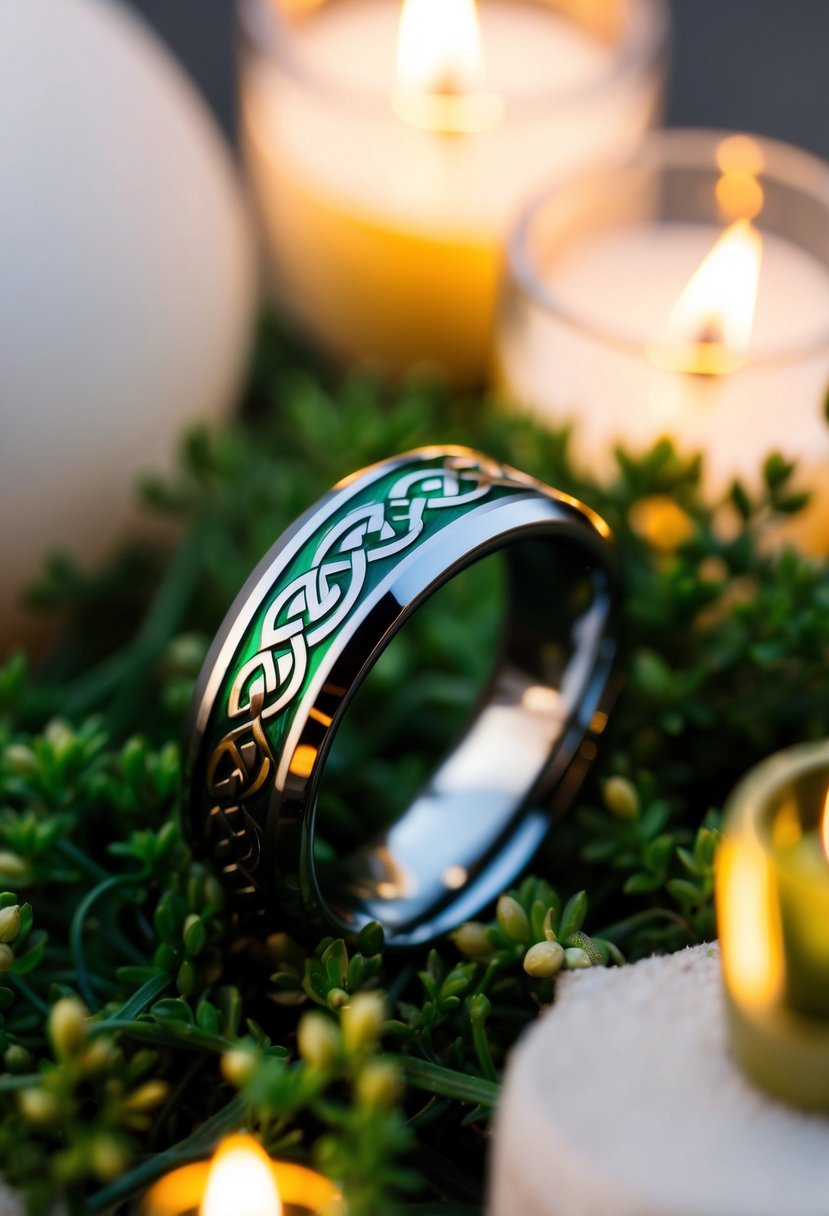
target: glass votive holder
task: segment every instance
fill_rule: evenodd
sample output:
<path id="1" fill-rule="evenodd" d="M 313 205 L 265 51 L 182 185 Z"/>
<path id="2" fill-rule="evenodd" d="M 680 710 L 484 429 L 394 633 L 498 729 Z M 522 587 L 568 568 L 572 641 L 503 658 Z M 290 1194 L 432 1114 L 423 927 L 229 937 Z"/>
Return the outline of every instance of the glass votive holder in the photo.
<path id="1" fill-rule="evenodd" d="M 792 747 L 759 765 L 739 785 L 729 800 L 717 868 L 717 907 L 729 1034 L 733 1054 L 747 1073 L 764 1089 L 795 1106 L 829 1111 L 829 741 Z"/>
<path id="2" fill-rule="evenodd" d="M 324 349 L 343 361 L 373 360 L 396 372 L 421 362 L 440 366 L 457 384 L 483 381 L 491 354 L 498 279 L 509 222 L 530 191 L 539 185 L 552 162 L 561 176 L 634 143 L 661 112 L 669 25 L 666 0 L 605 0 L 600 5 L 573 0 L 479 0 L 405 0 L 390 0 L 239 0 L 240 38 L 239 71 L 241 136 L 248 177 L 264 240 L 268 277 L 278 306 Z"/>
<path id="3" fill-rule="evenodd" d="M 816 493 L 828 479 L 829 439 L 823 404 L 829 378 L 829 165 L 800 150 L 767 139 L 705 131 L 671 130 L 647 136 L 633 157 L 592 170 L 543 194 L 526 210 L 512 233 L 499 319 L 495 379 L 508 397 L 557 425 L 572 424 L 574 457 L 603 477 L 612 474 L 614 444 L 639 452 L 665 435 L 685 449 L 704 453 L 704 483 L 713 494 L 726 491 L 734 475 L 756 489 L 764 459 L 775 449 L 799 461 Z M 818 545 L 829 533 L 829 504 L 822 502 L 804 519 L 799 539 Z"/>

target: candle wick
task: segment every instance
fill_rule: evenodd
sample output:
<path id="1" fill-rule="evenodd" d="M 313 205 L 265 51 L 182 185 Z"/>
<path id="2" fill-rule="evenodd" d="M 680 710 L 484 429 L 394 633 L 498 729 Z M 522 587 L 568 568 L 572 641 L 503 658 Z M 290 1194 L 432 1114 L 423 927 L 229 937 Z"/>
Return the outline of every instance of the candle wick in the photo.
<path id="1" fill-rule="evenodd" d="M 725 342 L 725 336 L 724 327 L 721 321 L 715 317 L 710 317 L 700 329 L 695 339 L 696 346 L 723 346 Z"/>
<path id="2" fill-rule="evenodd" d="M 457 98 L 465 91 L 461 89 L 457 74 L 448 67 L 445 67 L 430 86 L 428 92 L 434 96 L 450 98 Z"/>

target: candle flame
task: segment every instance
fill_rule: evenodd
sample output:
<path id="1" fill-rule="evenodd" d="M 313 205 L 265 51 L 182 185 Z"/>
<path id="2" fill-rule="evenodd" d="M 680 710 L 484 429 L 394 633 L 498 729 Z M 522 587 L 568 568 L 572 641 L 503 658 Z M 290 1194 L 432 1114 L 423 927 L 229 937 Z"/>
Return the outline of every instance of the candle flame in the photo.
<path id="1" fill-rule="evenodd" d="M 713 192 L 726 228 L 692 276 L 670 312 L 666 336 L 650 344 L 647 352 L 653 363 L 670 370 L 715 377 L 739 368 L 751 341 L 763 249 L 762 237 L 752 222 L 764 207 L 764 193 L 759 177 L 766 167 L 762 149 L 751 136 L 733 135 L 721 141 L 716 152 L 720 174 Z"/>
<path id="2" fill-rule="evenodd" d="M 485 53 L 476 0 L 404 0 L 398 37 L 397 58 L 397 87 L 394 103 L 399 116 L 412 125 L 445 132 L 467 132 L 489 129 L 500 121 L 502 106 L 499 98 L 485 92 Z"/>
<path id="3" fill-rule="evenodd" d="M 735 999 L 745 1006 L 759 1010 L 768 1007 L 781 993 L 785 979 L 781 927 L 768 860 L 759 842 L 743 838 L 726 838 L 720 848 L 717 865 L 717 915 L 723 967 L 727 984 Z"/>
<path id="4" fill-rule="evenodd" d="M 484 50 L 475 0 L 404 0 L 398 39 L 397 72 L 400 86 L 413 92 L 458 94 L 472 92 L 482 87 L 484 80 Z"/>
<path id="5" fill-rule="evenodd" d="M 800 807 L 795 797 L 789 797 L 782 804 L 774 818 L 771 830 L 771 837 L 774 848 L 779 855 L 790 853 L 799 843 L 803 835 L 803 828 Z"/>
<path id="6" fill-rule="evenodd" d="M 820 827 L 820 832 L 823 850 L 825 856 L 829 861 L 829 789 L 826 796 L 822 813 Z"/>
<path id="7" fill-rule="evenodd" d="M 677 371 L 714 376 L 725 374 L 739 367 L 751 340 L 762 256 L 762 237 L 750 220 L 744 217 L 736 220 L 724 231 L 699 266 L 678 298 L 669 315 L 667 340 L 657 341 L 649 347 L 649 356 L 656 365 Z"/>
<path id="8" fill-rule="evenodd" d="M 282 1203 L 274 1178 L 271 1161 L 259 1144 L 251 1137 L 241 1135 L 228 1138 L 219 1148 L 212 1162 L 199 1216 L 282 1216 Z"/>

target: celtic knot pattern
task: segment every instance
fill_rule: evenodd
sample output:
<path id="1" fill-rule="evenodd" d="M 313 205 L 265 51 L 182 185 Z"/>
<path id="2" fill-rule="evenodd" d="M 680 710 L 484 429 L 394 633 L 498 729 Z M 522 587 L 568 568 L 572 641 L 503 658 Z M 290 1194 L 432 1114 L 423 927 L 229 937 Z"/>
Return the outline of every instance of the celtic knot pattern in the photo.
<path id="1" fill-rule="evenodd" d="M 305 687 L 312 651 L 341 628 L 361 601 L 371 567 L 411 549 L 440 514 L 465 508 L 489 495 L 494 485 L 511 482 L 499 466 L 459 455 L 445 457 L 441 465 L 422 465 L 404 470 L 380 500 L 356 506 L 324 529 L 307 567 L 278 591 L 261 621 L 255 654 L 242 665 L 216 707 L 232 725 L 212 750 L 205 778 L 210 805 L 207 829 L 209 851 L 239 896 L 254 898 L 259 890 L 255 875 L 262 851 L 260 824 L 248 808 L 251 800 L 271 787 L 279 763 L 268 736 L 268 725 L 296 703 Z"/>

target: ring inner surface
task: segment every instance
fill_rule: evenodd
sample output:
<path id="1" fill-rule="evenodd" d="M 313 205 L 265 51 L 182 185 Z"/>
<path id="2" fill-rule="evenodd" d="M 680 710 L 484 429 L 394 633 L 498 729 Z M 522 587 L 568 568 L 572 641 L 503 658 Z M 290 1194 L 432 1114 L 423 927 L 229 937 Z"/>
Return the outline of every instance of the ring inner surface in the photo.
<path id="1" fill-rule="evenodd" d="M 474 564 L 457 579 L 472 578 L 485 593 L 469 606 L 468 629 L 492 659 L 478 668 L 477 701 L 457 742 L 397 819 L 344 856 L 319 850 L 317 876 L 330 914 L 350 930 L 378 918 L 391 933 L 406 935 L 451 907 L 455 921 L 466 899 L 480 906 L 480 886 L 505 854 L 528 807 L 542 806 L 573 758 L 588 724 L 579 717 L 598 674 L 604 684 L 603 645 L 610 609 L 609 577 L 594 562 L 586 549 L 559 536 L 552 541 L 541 536 L 514 544 Z M 394 649 L 417 624 L 417 616 L 431 612 L 437 626 L 439 600 L 454 588 L 451 584 L 420 608 L 368 677 L 367 685 L 388 659 L 394 673 Z M 358 732 L 363 688 L 348 711 L 348 729 Z M 317 833 L 326 836 L 326 783 L 318 801 Z M 387 764 L 391 783 L 398 765 L 405 777 L 406 743 L 402 741 L 399 755 Z M 338 744 L 335 740 L 325 775 L 327 783 L 338 770 Z M 407 694 L 404 686 L 387 689 L 393 701 Z M 429 704 L 411 707 L 413 713 L 430 714 Z M 500 572 L 500 595 L 492 577 Z M 349 811 L 359 816 L 360 807 L 352 804 Z"/>

